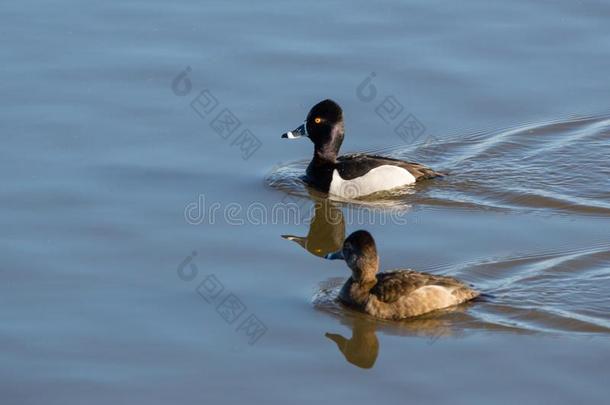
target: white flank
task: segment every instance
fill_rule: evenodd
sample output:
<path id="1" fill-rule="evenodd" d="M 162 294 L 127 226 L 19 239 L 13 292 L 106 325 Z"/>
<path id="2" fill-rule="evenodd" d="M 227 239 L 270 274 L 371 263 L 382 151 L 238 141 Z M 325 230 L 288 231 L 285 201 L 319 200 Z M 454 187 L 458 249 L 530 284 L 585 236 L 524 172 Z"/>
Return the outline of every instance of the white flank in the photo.
<path id="1" fill-rule="evenodd" d="M 385 165 L 374 168 L 363 176 L 350 180 L 344 180 L 339 174 L 337 170 L 334 170 L 332 180 L 330 186 L 329 193 L 338 196 L 346 198 L 355 198 L 371 194 L 377 192 L 415 183 L 415 178 L 408 170 L 392 165 Z"/>
<path id="2" fill-rule="evenodd" d="M 429 286 L 424 286 L 417 289 L 410 294 L 410 298 L 415 299 L 421 302 L 430 302 L 434 303 L 437 308 L 443 308 L 455 305 L 457 304 L 457 300 L 452 294 L 451 290 L 446 288 L 442 286 L 432 285 L 427 285 Z"/>

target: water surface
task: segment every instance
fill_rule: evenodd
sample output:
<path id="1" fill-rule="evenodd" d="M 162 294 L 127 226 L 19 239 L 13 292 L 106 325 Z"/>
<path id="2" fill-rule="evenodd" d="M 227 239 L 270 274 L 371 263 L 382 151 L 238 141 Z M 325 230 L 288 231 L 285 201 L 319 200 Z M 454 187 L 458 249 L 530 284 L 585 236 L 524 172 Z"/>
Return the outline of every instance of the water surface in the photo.
<path id="1" fill-rule="evenodd" d="M 606 402 L 610 336 L 610 220 L 608 72 L 610 68 L 608 5 L 597 2 L 400 2 L 396 0 L 316 3 L 191 1 L 105 2 L 94 5 L 68 0 L 51 3 L 8 0 L 0 16 L 0 136 L 0 242 L 2 257 L 0 272 L 0 396 L 6 404 L 233 403 L 246 400 L 269 403 L 450 401 L 454 403 Z M 331 96 L 345 109 L 347 133 L 343 151 L 373 151 L 425 163 L 449 175 L 383 198 L 383 203 L 327 201 L 321 211 L 339 212 L 343 221 L 248 221 L 243 212 L 229 217 L 202 215 L 211 206 L 267 207 L 291 201 L 309 213 L 319 197 L 306 190 L 298 178 L 312 153 L 309 141 L 285 142 L 278 136 L 301 122 L 312 104 Z M 411 321 L 395 323 L 375 321 L 340 306 L 332 298 L 348 273 L 345 265 L 319 258 L 357 228 L 366 228 L 376 237 L 383 269 L 406 267 L 459 277 L 493 297 Z M 233 134 L 218 133 L 211 125 L 217 114 L 227 108 L 242 124 Z M 219 104 L 214 112 L 200 116 L 190 104 L 206 89 Z M 247 160 L 237 136 L 248 129 L 262 144 Z M 407 116 L 413 116 L 424 130 L 403 138 L 393 130 Z M 254 315 L 266 331 L 253 345 L 242 323 Z M 403 107 L 394 119 L 381 118 L 378 106 L 390 96 Z M 374 71 L 375 98 L 363 98 L 358 88 Z M 173 87 L 174 79 L 188 67 L 189 87 Z M 400 212 L 404 221 L 382 221 L 389 212 Z M 363 223 L 356 214 L 380 208 Z M 240 316 L 233 320 L 226 304 L 235 304 Z"/>

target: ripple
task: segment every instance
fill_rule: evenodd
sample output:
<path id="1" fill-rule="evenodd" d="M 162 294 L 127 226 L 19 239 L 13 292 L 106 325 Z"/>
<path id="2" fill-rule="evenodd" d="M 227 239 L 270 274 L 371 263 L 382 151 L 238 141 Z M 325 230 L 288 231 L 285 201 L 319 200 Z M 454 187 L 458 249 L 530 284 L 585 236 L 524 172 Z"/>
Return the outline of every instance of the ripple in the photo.
<path id="1" fill-rule="evenodd" d="M 339 201 L 357 205 L 376 205 L 396 208 L 416 206 L 422 208 L 440 207 L 478 211 L 490 210 L 559 215 L 572 213 L 606 217 L 610 215 L 610 172 L 610 120 L 609 116 L 578 117 L 535 124 L 530 123 L 515 128 L 490 131 L 481 131 L 445 139 L 439 136 L 436 142 L 422 142 L 408 146 L 392 147 L 367 153 L 378 153 L 397 158 L 419 161 L 441 171 L 449 174 L 445 177 L 357 200 Z M 312 193 L 323 194 L 310 189 L 302 180 L 308 161 L 304 160 L 275 167 L 265 179 L 270 187 L 301 197 L 309 197 Z"/>

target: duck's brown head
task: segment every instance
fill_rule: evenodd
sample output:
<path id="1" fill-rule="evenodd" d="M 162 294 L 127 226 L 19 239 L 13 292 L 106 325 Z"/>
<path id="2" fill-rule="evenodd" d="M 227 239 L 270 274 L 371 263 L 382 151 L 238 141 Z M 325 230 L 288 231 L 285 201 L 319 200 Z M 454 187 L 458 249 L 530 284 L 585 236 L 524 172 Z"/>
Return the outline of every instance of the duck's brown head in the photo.
<path id="1" fill-rule="evenodd" d="M 341 250 L 326 256 L 327 259 L 338 259 L 345 260 L 348 266 L 352 271 L 352 278 L 357 282 L 370 281 L 375 280 L 375 276 L 378 270 L 379 262 L 375 241 L 370 233 L 364 230 L 360 230 L 351 234 L 344 242 Z"/>

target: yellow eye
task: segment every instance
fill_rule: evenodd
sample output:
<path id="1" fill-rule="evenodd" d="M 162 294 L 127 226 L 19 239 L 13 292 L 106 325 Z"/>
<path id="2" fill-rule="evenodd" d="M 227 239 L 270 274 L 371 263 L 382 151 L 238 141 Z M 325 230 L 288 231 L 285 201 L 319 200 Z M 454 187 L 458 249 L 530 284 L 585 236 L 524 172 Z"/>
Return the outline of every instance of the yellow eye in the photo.
<path id="1" fill-rule="evenodd" d="M 314 120 L 315 123 L 317 124 L 321 123 L 322 119 L 318 117 L 317 116 Z"/>

